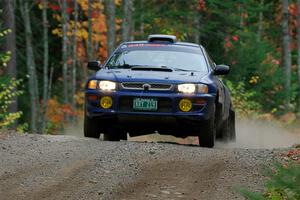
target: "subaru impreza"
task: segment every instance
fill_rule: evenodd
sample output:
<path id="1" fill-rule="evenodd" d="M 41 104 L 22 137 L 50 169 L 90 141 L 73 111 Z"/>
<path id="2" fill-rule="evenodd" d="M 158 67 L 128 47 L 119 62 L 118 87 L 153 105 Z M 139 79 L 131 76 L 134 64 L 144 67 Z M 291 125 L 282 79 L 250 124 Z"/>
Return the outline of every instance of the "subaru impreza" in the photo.
<path id="1" fill-rule="evenodd" d="M 229 67 L 225 65 L 216 65 L 210 57 L 203 46 L 197 44 L 177 41 L 176 37 L 171 35 L 150 35 L 146 41 L 123 42 L 102 65 L 99 61 L 92 61 L 88 62 L 88 68 L 97 72 L 87 80 L 85 91 L 84 137 L 100 138 L 101 132 L 104 136 L 104 140 L 114 141 L 127 140 L 127 135 L 136 136 L 154 133 L 164 134 L 184 138 L 190 136 L 198 136 L 200 147 L 213 147 L 217 137 L 227 141 L 235 140 L 235 114 L 229 92 L 219 76 L 229 74 Z"/>

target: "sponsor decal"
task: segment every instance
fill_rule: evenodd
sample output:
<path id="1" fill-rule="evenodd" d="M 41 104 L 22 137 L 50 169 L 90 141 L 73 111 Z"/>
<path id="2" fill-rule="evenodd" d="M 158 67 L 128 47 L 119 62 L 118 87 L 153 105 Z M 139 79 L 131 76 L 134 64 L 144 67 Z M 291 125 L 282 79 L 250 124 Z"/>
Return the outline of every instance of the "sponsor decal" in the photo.
<path id="1" fill-rule="evenodd" d="M 166 46 L 169 44 L 129 44 L 126 46 L 130 48 L 131 47 L 157 47 Z"/>

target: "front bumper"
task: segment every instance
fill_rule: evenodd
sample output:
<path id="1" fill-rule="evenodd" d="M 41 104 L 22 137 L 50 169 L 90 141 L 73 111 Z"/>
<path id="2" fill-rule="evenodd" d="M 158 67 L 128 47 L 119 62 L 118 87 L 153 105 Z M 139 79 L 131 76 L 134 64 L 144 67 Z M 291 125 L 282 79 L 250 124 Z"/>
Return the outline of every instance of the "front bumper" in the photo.
<path id="1" fill-rule="evenodd" d="M 160 122 L 163 118 L 160 117 L 197 121 L 208 120 L 213 114 L 213 107 L 215 100 L 215 94 L 194 94 L 190 95 L 178 93 L 154 92 L 146 92 L 140 91 L 136 92 L 130 91 L 103 92 L 96 90 L 87 90 L 85 98 L 86 98 L 86 105 L 85 103 L 87 117 L 115 118 L 117 118 L 122 121 L 127 118 L 133 118 L 136 122 L 141 121 L 148 117 L 152 117 Z M 143 98 L 154 98 L 158 99 L 158 111 L 136 111 L 132 109 L 132 99 L 136 97 Z M 189 99 L 193 102 L 193 107 L 191 111 L 187 112 L 183 112 L 180 110 L 178 105 L 180 100 L 184 98 Z M 113 101 L 113 106 L 109 109 L 105 109 L 101 108 L 100 103 L 100 99 L 104 96 L 108 96 L 112 97 Z M 87 97 L 92 95 L 97 97 L 91 100 Z M 199 100 L 201 100 L 202 104 L 199 104 Z"/>

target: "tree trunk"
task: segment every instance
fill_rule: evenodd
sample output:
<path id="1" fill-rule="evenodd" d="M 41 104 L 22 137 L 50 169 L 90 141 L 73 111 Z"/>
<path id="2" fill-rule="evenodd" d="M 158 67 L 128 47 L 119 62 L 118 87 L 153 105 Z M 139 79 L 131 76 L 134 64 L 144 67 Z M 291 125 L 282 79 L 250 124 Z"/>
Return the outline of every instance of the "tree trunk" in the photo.
<path id="1" fill-rule="evenodd" d="M 263 11 L 262 11 L 264 4 L 264 0 L 261 0 L 260 3 L 259 19 L 258 25 L 257 40 L 259 43 L 261 40 L 261 38 L 263 30 Z"/>
<path id="2" fill-rule="evenodd" d="M 92 0 L 88 0 L 88 38 L 87 49 L 88 59 L 89 61 L 93 59 L 93 52 L 92 35 L 93 32 L 92 27 Z"/>
<path id="3" fill-rule="evenodd" d="M 43 21 L 43 40 L 44 46 L 43 73 L 43 102 L 42 125 L 42 134 L 46 133 L 45 132 L 47 118 L 46 120 L 46 114 L 48 98 L 48 68 L 49 58 L 48 39 L 48 28 L 47 9 L 48 4 L 47 0 L 43 0 L 43 11 L 42 15 Z"/>
<path id="4" fill-rule="evenodd" d="M 144 36 L 144 5 L 145 1 L 144 0 L 140 0 L 140 7 L 141 11 L 140 20 L 140 35 L 143 36 Z"/>
<path id="5" fill-rule="evenodd" d="M 112 53 L 115 47 L 115 39 L 116 35 L 115 24 L 115 5 L 114 1 L 109 0 L 105 0 L 105 12 L 106 16 L 107 32 L 107 47 L 108 57 Z"/>
<path id="6" fill-rule="evenodd" d="M 72 74 L 72 95 L 71 93 L 72 101 L 72 108 L 74 112 L 76 108 L 75 96 L 76 92 L 76 82 L 77 64 L 77 32 L 78 14 L 78 5 L 77 1 L 74 1 L 74 18 L 75 23 L 73 35 L 73 56 L 72 61 L 73 59 Z"/>
<path id="7" fill-rule="evenodd" d="M 289 31 L 288 23 L 289 13 L 288 8 L 289 4 L 288 0 L 282 0 L 283 11 L 282 12 L 283 17 L 282 18 L 282 29 L 283 45 L 283 65 L 285 73 L 285 86 L 286 94 L 285 105 L 286 109 L 289 109 L 290 105 L 290 97 L 291 77 L 291 54 L 289 46 L 290 42 Z"/>
<path id="8" fill-rule="evenodd" d="M 298 111 L 300 114 L 300 0 L 297 0 L 298 12 L 297 19 L 298 23 L 297 30 L 297 53 L 298 51 L 297 64 L 298 80 Z"/>
<path id="9" fill-rule="evenodd" d="M 52 86 L 53 76 L 54 68 L 52 65 L 50 69 L 50 74 L 48 88 L 48 97 L 46 98 L 50 99 L 51 97 Z M 46 110 L 47 108 L 48 108 L 47 106 Z M 46 111 L 47 114 L 47 110 Z"/>
<path id="10" fill-rule="evenodd" d="M 4 51 L 7 52 L 9 51 L 11 53 L 9 62 L 7 64 L 7 72 L 6 70 L 7 75 L 11 78 L 17 78 L 16 59 L 16 50 L 15 21 L 15 17 L 14 13 L 15 5 L 14 1 L 10 0 L 4 0 L 2 4 L 3 8 L 3 17 L 4 27 L 11 30 L 11 32 L 6 36 L 4 46 Z M 18 108 L 17 97 L 13 97 L 13 103 L 9 105 L 8 112 L 13 113 L 17 112 Z"/>
<path id="11" fill-rule="evenodd" d="M 123 13 L 122 30 L 122 39 L 125 43 L 125 41 L 129 41 L 131 37 L 132 34 L 133 36 L 133 22 L 132 18 L 133 10 L 133 1 L 131 0 L 123 0 L 122 3 Z"/>
<path id="12" fill-rule="evenodd" d="M 193 21 L 193 26 L 194 26 L 193 30 L 193 34 L 194 42 L 198 44 L 200 44 L 200 18 L 201 16 L 198 10 L 198 9 L 195 8 L 194 10 Z"/>
<path id="13" fill-rule="evenodd" d="M 62 9 L 62 27 L 63 31 L 62 48 L 62 52 L 63 70 L 63 82 L 64 100 L 64 104 L 68 104 L 69 103 L 68 98 L 68 75 L 67 70 L 68 72 L 67 65 L 67 56 L 68 58 L 67 45 L 68 40 L 67 33 L 68 29 L 67 20 L 67 0 L 63 0 Z"/>
<path id="14" fill-rule="evenodd" d="M 245 6 L 241 3 L 240 7 L 239 5 L 240 17 L 240 28 L 241 30 L 244 26 L 244 7 L 242 6 Z"/>
<path id="15" fill-rule="evenodd" d="M 36 72 L 35 60 L 33 51 L 32 40 L 32 34 L 30 18 L 28 3 L 28 1 L 22 1 L 20 0 L 21 11 L 23 16 L 25 26 L 26 40 L 26 58 L 27 68 L 29 76 L 29 85 L 28 83 L 29 89 L 30 98 L 31 112 L 31 129 L 34 134 L 38 131 L 38 124 L 37 124 L 39 117 L 38 115 L 39 111 L 38 87 Z"/>

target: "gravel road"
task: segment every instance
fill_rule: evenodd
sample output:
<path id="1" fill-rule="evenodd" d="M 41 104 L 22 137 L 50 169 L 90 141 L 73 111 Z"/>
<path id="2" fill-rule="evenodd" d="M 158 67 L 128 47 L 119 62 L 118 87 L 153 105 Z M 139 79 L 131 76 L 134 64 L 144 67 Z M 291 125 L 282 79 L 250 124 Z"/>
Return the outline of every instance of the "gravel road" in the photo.
<path id="1" fill-rule="evenodd" d="M 243 199 L 240 195 L 234 192 L 234 188 L 243 186 L 255 190 L 261 190 L 265 179 L 261 174 L 261 166 L 270 164 L 273 158 L 277 155 L 279 150 L 256 149 L 233 149 L 221 148 L 209 149 L 192 146 L 161 143 L 122 142 L 104 142 L 99 140 L 68 136 L 17 135 L 13 134 L 0 139 L 0 199 L 53 199 L 57 200 L 62 199 L 162 199 Z"/>

